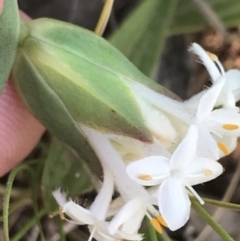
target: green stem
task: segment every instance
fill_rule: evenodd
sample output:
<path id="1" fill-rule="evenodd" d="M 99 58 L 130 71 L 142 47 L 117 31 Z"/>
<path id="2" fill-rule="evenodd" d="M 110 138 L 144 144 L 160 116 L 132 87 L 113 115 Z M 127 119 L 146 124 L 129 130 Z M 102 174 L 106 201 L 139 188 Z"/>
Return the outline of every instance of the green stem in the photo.
<path id="1" fill-rule="evenodd" d="M 220 207 L 229 209 L 237 211 L 240 211 L 240 205 L 238 204 L 226 202 L 217 200 L 207 199 L 209 198 L 204 198 L 203 200 L 207 203 L 205 204 L 212 205 Z"/>
<path id="2" fill-rule="evenodd" d="M 28 198 L 23 198 L 25 199 L 21 199 L 16 202 L 17 203 L 12 203 L 10 208 L 8 212 L 9 216 L 10 215 L 15 211 L 19 209 L 21 207 L 25 207 L 23 206 L 30 205 L 32 202 L 32 200 Z M 0 216 L 0 222 L 3 222 L 4 219 L 3 216 Z"/>
<path id="3" fill-rule="evenodd" d="M 222 240 L 227 241 L 234 241 L 234 240 L 219 224 L 213 219 L 209 213 L 205 211 L 205 209 L 201 206 L 197 200 L 192 200 L 192 206 L 195 210 L 204 220 L 205 221 L 210 225 L 213 229 L 222 239 Z"/>
<path id="4" fill-rule="evenodd" d="M 59 224 L 60 228 L 60 241 L 66 241 L 66 235 L 64 231 L 64 221 L 61 219 L 59 219 L 59 222 L 60 226 Z"/>
<path id="5" fill-rule="evenodd" d="M 158 241 L 157 234 L 155 230 L 149 221 L 150 220 L 147 220 L 149 232 L 150 238 L 151 241 Z"/>
<path id="6" fill-rule="evenodd" d="M 9 211 L 9 206 L 11 194 L 13 183 L 14 180 L 16 176 L 19 172 L 23 170 L 28 170 L 31 174 L 32 172 L 32 170 L 26 165 L 21 165 L 17 167 L 10 173 L 6 187 L 6 194 L 4 198 L 3 209 L 3 221 L 4 231 L 5 241 L 10 241 L 9 236 L 9 227 L 8 223 Z"/>
<path id="7" fill-rule="evenodd" d="M 16 241 L 21 240 L 22 237 L 34 226 L 37 222 L 38 221 L 47 213 L 46 210 L 42 210 L 36 215 L 38 216 L 34 216 L 26 225 L 22 227 L 21 231 L 16 234 L 12 239 L 11 237 L 11 241 Z"/>
<path id="8" fill-rule="evenodd" d="M 229 209 L 237 211 L 240 211 L 240 204 L 238 204 L 227 202 L 216 200 L 205 198 L 203 198 L 203 199 L 207 205 L 211 205 L 220 207 Z M 197 200 L 196 197 L 192 196 L 190 196 L 190 199 L 193 200 Z"/>
<path id="9" fill-rule="evenodd" d="M 114 1 L 115 0 L 106 0 L 102 11 L 96 27 L 94 32 L 98 35 L 101 36 L 102 36 L 106 28 L 106 26 L 109 20 L 109 18 L 111 14 Z"/>
<path id="10" fill-rule="evenodd" d="M 38 175 L 39 177 L 39 169 L 38 171 L 37 169 L 36 174 L 33 178 L 32 193 L 33 204 L 33 208 L 35 216 L 37 216 L 39 212 L 38 205 L 37 195 L 38 187 L 40 186 Z M 43 232 L 42 226 L 39 219 L 37 219 L 36 222 L 37 226 L 38 224 L 41 240 L 44 241 L 45 241 L 45 238 Z"/>
<path id="11" fill-rule="evenodd" d="M 147 220 L 148 226 L 150 238 L 151 241 L 171 241 L 171 240 L 164 231 L 164 229 L 162 234 L 156 232 L 156 231 L 153 227 L 148 219 Z"/>

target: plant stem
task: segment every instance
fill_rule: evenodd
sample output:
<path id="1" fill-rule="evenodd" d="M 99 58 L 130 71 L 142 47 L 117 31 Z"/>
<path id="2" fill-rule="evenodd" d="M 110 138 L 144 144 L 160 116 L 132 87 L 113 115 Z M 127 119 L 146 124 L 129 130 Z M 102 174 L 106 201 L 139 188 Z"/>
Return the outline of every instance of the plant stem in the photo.
<path id="1" fill-rule="evenodd" d="M 112 9 L 114 1 L 115 0 L 105 0 L 105 3 L 101 14 L 99 20 L 95 29 L 95 33 L 100 36 L 102 35 L 105 29 L 109 19 Z"/>
<path id="2" fill-rule="evenodd" d="M 233 203 L 221 201 L 220 200 L 216 200 L 207 198 L 203 198 L 203 199 L 207 205 L 211 205 L 219 207 L 233 210 L 238 211 L 240 211 L 240 204 Z M 193 200 L 197 200 L 194 196 L 190 196 L 190 199 Z"/>
<path id="3" fill-rule="evenodd" d="M 12 239 L 11 237 L 11 241 L 16 241 L 21 240 L 22 237 L 29 231 L 32 226 L 36 225 L 37 221 L 41 219 L 45 214 L 46 216 L 46 210 L 41 210 L 38 214 L 38 215 L 33 217 L 21 230 L 21 231 L 16 234 Z"/>
<path id="4" fill-rule="evenodd" d="M 150 237 L 150 240 L 153 241 L 158 241 L 157 234 L 155 230 L 149 221 L 150 220 L 147 220 L 149 233 Z"/>
<path id="5" fill-rule="evenodd" d="M 4 198 L 3 211 L 3 219 L 4 233 L 5 241 L 10 241 L 9 234 L 9 227 L 8 223 L 9 211 L 9 206 L 11 194 L 12 186 L 13 186 L 13 182 L 16 176 L 19 172 L 23 170 L 28 170 L 31 174 L 32 172 L 32 170 L 26 165 L 21 165 L 17 167 L 10 173 L 6 187 L 6 194 Z"/>
<path id="6" fill-rule="evenodd" d="M 222 239 L 222 240 L 227 241 L 234 241 L 234 240 L 219 224 L 213 219 L 209 213 L 205 211 L 205 209 L 201 206 L 197 200 L 192 200 L 192 206 L 195 210 L 212 228 Z"/>

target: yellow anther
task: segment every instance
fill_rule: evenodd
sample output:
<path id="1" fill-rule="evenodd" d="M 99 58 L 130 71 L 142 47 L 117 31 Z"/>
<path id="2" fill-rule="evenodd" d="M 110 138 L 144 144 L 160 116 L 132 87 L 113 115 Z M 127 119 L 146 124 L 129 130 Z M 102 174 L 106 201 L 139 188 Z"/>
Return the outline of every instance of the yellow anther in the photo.
<path id="1" fill-rule="evenodd" d="M 235 130 L 239 129 L 239 126 L 235 124 L 223 124 L 222 127 L 223 129 L 228 130 Z"/>
<path id="2" fill-rule="evenodd" d="M 152 180 L 152 176 L 147 174 L 140 174 L 139 176 L 138 174 L 138 179 L 146 181 L 148 181 Z"/>
<path id="3" fill-rule="evenodd" d="M 207 169 L 204 171 L 204 175 L 207 176 L 211 176 L 213 173 L 211 170 Z"/>
<path id="4" fill-rule="evenodd" d="M 218 57 L 214 54 L 210 52 L 206 51 L 207 55 L 211 58 L 212 61 L 217 61 L 218 59 Z"/>
<path id="5" fill-rule="evenodd" d="M 62 207 L 59 207 L 59 214 L 61 219 L 64 220 L 65 220 L 65 217 L 62 210 L 63 210 Z"/>
<path id="6" fill-rule="evenodd" d="M 217 146 L 218 146 L 221 151 L 222 149 L 222 152 L 226 155 L 230 154 L 229 153 L 229 151 L 227 147 L 224 143 L 219 141 L 218 143 L 217 141 Z"/>
<path id="7" fill-rule="evenodd" d="M 167 223 L 165 221 L 161 215 L 158 215 L 156 218 L 160 224 L 166 227 L 168 227 Z"/>
<path id="8" fill-rule="evenodd" d="M 158 233 L 162 233 L 162 228 L 160 224 L 156 218 L 152 218 L 150 222 L 151 224 Z"/>

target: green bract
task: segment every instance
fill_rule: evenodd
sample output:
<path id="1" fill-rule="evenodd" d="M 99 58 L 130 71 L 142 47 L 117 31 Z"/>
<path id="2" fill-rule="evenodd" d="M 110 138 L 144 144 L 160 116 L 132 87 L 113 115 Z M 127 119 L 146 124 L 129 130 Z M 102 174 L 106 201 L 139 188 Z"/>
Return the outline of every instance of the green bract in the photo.
<path id="1" fill-rule="evenodd" d="M 146 126 L 139 107 L 130 89 L 127 84 L 128 81 L 138 81 L 164 94 L 171 94 L 160 86 L 146 77 L 140 72 L 117 50 L 106 41 L 92 32 L 71 24 L 49 19 L 39 19 L 22 23 L 19 47 L 13 69 L 13 76 L 18 89 L 26 104 L 37 118 L 51 131 L 63 141 L 69 145 L 75 150 L 81 149 L 81 155 L 85 160 L 84 152 L 88 153 L 86 146 L 90 148 L 85 139 L 81 134 L 78 123 L 84 124 L 103 132 L 128 136 L 147 142 L 152 142 L 152 135 Z"/>
<path id="2" fill-rule="evenodd" d="M 19 17 L 17 1 L 15 0 L 5 0 L 4 3 L 3 10 L 0 16 L 0 71 L 0 92 L 1 92 L 9 76 L 14 60 L 17 48 L 19 33 L 19 24 L 20 20 Z"/>

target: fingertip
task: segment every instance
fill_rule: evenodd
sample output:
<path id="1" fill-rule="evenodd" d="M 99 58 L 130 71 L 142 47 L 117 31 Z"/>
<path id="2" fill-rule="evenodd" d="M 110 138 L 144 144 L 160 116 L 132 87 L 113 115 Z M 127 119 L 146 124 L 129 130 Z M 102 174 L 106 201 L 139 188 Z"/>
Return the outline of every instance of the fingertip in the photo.
<path id="1" fill-rule="evenodd" d="M 4 0 L 0 0 L 0 15 L 2 13 L 4 2 Z"/>
<path id="2" fill-rule="evenodd" d="M 39 140 L 43 133 L 45 129 L 30 113 L 23 104 L 18 95 L 12 82 L 9 80 L 0 96 L 0 176 L 2 176 L 8 172 L 28 155 L 35 146 Z"/>

